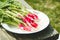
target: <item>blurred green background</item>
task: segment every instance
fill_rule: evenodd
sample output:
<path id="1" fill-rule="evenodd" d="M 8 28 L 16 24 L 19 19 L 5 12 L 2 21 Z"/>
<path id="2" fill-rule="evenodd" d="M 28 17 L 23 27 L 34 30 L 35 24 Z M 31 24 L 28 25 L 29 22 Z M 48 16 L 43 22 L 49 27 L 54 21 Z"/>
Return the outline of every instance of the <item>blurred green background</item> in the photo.
<path id="1" fill-rule="evenodd" d="M 35 9 L 43 12 L 48 15 L 49 19 L 50 17 L 50 22 L 53 27 L 60 33 L 60 0 L 25 0 L 28 4 L 29 2 L 29 5 L 33 7 Z"/>

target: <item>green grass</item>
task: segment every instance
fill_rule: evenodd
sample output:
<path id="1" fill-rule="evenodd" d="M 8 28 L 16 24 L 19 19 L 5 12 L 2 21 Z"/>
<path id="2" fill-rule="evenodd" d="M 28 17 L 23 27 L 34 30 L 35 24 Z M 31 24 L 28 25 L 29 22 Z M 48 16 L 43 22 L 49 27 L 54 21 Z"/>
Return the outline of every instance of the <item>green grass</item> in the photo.
<path id="1" fill-rule="evenodd" d="M 43 12 L 48 15 L 49 19 L 50 17 L 50 22 L 53 27 L 60 33 L 60 0 L 24 0 L 27 2 L 35 9 Z"/>

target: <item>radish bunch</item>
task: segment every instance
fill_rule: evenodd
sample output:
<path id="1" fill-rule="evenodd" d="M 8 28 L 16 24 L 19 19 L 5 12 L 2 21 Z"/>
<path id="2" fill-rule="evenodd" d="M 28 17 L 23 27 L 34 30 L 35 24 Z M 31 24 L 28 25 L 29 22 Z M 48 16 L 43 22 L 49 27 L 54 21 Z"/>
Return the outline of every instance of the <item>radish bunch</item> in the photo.
<path id="1" fill-rule="evenodd" d="M 38 27 L 38 23 L 37 25 L 36 20 L 38 20 L 38 16 L 37 15 L 32 13 L 29 13 L 25 16 L 20 15 L 21 19 L 22 17 L 23 22 L 27 24 L 27 26 L 23 25 L 24 24 L 19 24 L 19 27 L 22 29 L 27 31 L 31 31 L 32 28 L 37 28 Z"/>
<path id="2" fill-rule="evenodd" d="M 38 16 L 34 13 L 30 13 L 21 3 L 16 0 L 3 0 L 5 1 L 0 0 L 0 24 L 3 23 L 5 23 L 9 25 L 18 27 L 19 25 L 19 28 L 23 30 L 30 31 L 33 29 L 37 28 L 38 26 L 37 22 L 38 18 Z"/>

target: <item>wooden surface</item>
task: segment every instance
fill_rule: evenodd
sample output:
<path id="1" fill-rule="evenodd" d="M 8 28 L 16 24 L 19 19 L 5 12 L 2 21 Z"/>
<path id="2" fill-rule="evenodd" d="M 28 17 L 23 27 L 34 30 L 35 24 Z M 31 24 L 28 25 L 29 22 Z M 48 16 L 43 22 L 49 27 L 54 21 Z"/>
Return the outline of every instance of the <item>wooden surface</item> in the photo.
<path id="1" fill-rule="evenodd" d="M 16 40 L 15 36 L 14 38 L 13 35 L 10 33 L 9 33 L 4 29 L 0 27 L 0 40 Z M 10 35 L 9 36 L 9 34 L 10 34 Z M 12 35 L 12 36 L 11 37 L 11 35 Z"/>

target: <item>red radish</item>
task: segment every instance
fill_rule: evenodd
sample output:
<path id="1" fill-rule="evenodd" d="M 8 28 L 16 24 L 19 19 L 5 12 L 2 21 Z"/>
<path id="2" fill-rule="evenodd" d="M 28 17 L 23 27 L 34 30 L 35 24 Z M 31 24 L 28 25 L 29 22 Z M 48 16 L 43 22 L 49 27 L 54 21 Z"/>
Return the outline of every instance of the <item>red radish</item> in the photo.
<path id="1" fill-rule="evenodd" d="M 27 23 L 26 22 L 26 19 L 24 17 L 23 22 Z"/>
<path id="2" fill-rule="evenodd" d="M 30 24 L 35 28 L 39 27 L 38 26 L 38 24 L 33 22 L 33 23 Z"/>
<path id="3" fill-rule="evenodd" d="M 23 24 L 19 24 L 19 28 L 23 29 L 25 26 Z"/>
<path id="4" fill-rule="evenodd" d="M 30 23 L 35 21 L 29 18 L 30 17 L 26 17 L 22 20 L 26 23 L 28 21 Z"/>
<path id="5" fill-rule="evenodd" d="M 32 18 L 26 17 L 24 18 L 30 23 L 35 21 L 31 19 Z"/>
<path id="6" fill-rule="evenodd" d="M 24 15 L 19 14 L 22 18 L 25 23 L 26 21 L 26 25 L 27 24 L 30 26 L 32 24 L 28 23 L 32 20 L 27 17 L 22 16 Z"/>
<path id="7" fill-rule="evenodd" d="M 32 18 L 37 20 L 38 18 L 39 17 L 35 14 L 30 13 L 30 14 L 27 15 Z"/>
<path id="8" fill-rule="evenodd" d="M 31 27 L 24 27 L 24 30 L 29 31 L 31 31 Z"/>
<path id="9" fill-rule="evenodd" d="M 38 17 L 36 14 L 35 14 L 33 14 L 35 20 L 36 19 L 37 21 Z"/>
<path id="10" fill-rule="evenodd" d="M 33 18 L 27 15 L 26 17 L 27 17 L 31 20 L 35 20 Z"/>
<path id="11" fill-rule="evenodd" d="M 25 18 L 28 22 L 32 20 L 28 17 L 25 17 Z"/>
<path id="12" fill-rule="evenodd" d="M 20 29 L 26 30 L 27 31 L 31 31 L 31 27 L 26 27 L 22 24 L 19 24 Z"/>
<path id="13" fill-rule="evenodd" d="M 32 13 L 29 13 L 28 16 L 34 19 L 34 17 Z"/>
<path id="14" fill-rule="evenodd" d="M 32 27 L 37 28 L 38 26 L 38 24 L 34 22 L 35 18 L 37 21 L 38 17 L 36 14 L 29 13 L 31 14 L 29 14 L 24 17 L 23 15 L 19 14 L 19 15 L 23 21 L 23 22 L 27 24 L 27 26 L 25 26 L 22 24 L 19 25 L 20 28 L 27 31 L 31 31 L 31 29 Z"/>

